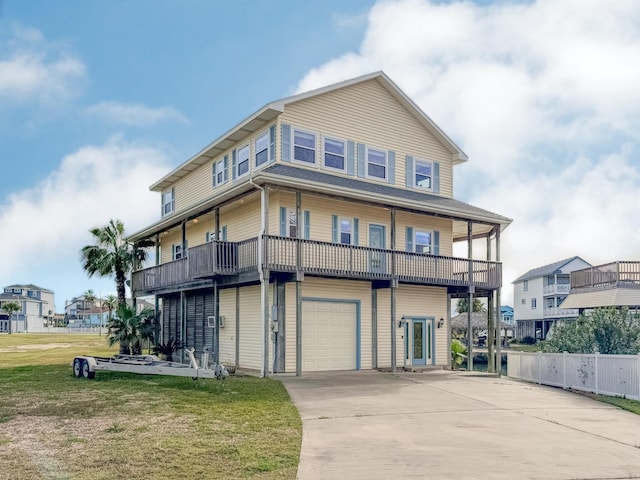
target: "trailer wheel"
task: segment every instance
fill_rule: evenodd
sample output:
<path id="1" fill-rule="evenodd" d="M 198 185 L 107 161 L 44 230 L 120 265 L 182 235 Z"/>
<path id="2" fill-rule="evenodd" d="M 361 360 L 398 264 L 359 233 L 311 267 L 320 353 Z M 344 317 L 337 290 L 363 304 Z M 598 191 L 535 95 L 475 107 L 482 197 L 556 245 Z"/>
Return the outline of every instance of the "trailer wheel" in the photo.
<path id="1" fill-rule="evenodd" d="M 73 369 L 73 376 L 76 378 L 81 378 L 82 376 L 82 360 L 78 358 L 75 358 L 73 362 L 72 371 Z"/>
<path id="2" fill-rule="evenodd" d="M 87 360 L 82 360 L 82 375 L 84 378 L 93 379 L 95 376 L 95 372 L 90 371 L 89 364 Z"/>

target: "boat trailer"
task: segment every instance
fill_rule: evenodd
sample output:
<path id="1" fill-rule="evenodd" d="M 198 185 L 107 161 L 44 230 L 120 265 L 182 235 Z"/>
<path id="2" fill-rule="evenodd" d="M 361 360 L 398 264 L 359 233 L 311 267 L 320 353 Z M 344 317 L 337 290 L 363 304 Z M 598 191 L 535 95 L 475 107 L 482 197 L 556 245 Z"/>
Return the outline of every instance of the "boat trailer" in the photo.
<path id="1" fill-rule="evenodd" d="M 210 354 L 209 349 L 205 348 L 202 355 L 201 367 L 200 368 L 194 354 L 195 348 L 185 349 L 190 361 L 189 365 L 176 362 L 164 361 L 154 355 L 115 355 L 111 358 L 91 356 L 76 356 L 71 364 L 74 377 L 81 378 L 94 379 L 96 371 L 107 371 L 124 372 L 148 375 L 162 375 L 190 377 L 195 380 L 199 378 L 210 378 L 221 379 L 226 377 L 230 374 L 225 366 L 218 364 L 208 366 Z"/>

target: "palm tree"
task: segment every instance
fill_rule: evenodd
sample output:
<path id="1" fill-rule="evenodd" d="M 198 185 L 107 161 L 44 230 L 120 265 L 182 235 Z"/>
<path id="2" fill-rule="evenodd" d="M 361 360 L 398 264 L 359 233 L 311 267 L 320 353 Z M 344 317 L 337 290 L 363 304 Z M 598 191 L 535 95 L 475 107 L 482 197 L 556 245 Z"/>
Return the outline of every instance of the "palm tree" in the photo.
<path id="1" fill-rule="evenodd" d="M 113 295 L 108 295 L 103 301 L 103 306 L 104 306 L 108 309 L 109 313 L 108 319 L 111 320 L 112 316 L 112 312 L 117 308 L 118 304 L 118 299 Z"/>
<path id="2" fill-rule="evenodd" d="M 8 315 L 9 325 L 9 329 L 8 333 L 11 334 L 11 317 L 14 312 L 18 312 L 22 309 L 19 303 L 15 301 L 10 301 L 3 303 L 2 308 L 2 310 Z"/>
<path id="3" fill-rule="evenodd" d="M 85 311 L 87 308 L 87 302 L 89 305 L 89 313 L 90 325 L 88 326 L 91 326 L 91 311 L 95 305 L 95 302 L 96 298 L 97 298 L 92 289 L 89 289 L 83 294 Z"/>
<path id="4" fill-rule="evenodd" d="M 133 308 L 126 305 L 120 305 L 117 314 L 116 318 L 111 318 L 108 325 L 109 329 L 108 337 L 109 345 L 112 346 L 119 342 L 120 348 L 120 354 L 130 354 L 137 355 L 141 353 L 141 344 L 144 340 L 153 341 L 153 310 L 147 308 L 137 315 Z"/>
<path id="5" fill-rule="evenodd" d="M 124 238 L 124 226 L 121 221 L 111 219 L 105 227 L 91 229 L 90 232 L 96 241 L 96 245 L 87 245 L 81 249 L 81 259 L 83 268 L 91 278 L 94 274 L 101 276 L 115 276 L 117 299 L 120 306 L 125 305 L 125 281 L 128 271 L 139 269 L 146 258 L 146 248 L 154 243 L 147 240 L 133 244 L 126 242 Z"/>
<path id="6" fill-rule="evenodd" d="M 482 302 L 479 298 L 474 298 L 472 304 L 472 312 L 486 312 L 486 308 L 484 306 Z M 460 298 L 457 303 L 456 309 L 458 313 L 468 312 L 468 300 L 465 298 Z"/>

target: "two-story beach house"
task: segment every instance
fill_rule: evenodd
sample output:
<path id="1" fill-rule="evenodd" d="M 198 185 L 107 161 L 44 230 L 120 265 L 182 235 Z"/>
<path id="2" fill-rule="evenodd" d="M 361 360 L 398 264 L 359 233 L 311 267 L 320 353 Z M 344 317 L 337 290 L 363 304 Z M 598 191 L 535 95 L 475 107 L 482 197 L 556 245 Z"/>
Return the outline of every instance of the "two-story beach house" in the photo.
<path id="1" fill-rule="evenodd" d="M 563 303 L 570 291 L 571 272 L 585 268 L 591 265 L 580 257 L 577 256 L 532 269 L 518 278 L 513 282 L 514 300 L 514 317 L 517 323 L 516 332 L 518 338 L 523 338 L 528 336 L 538 339 L 545 339 L 551 327 L 555 322 L 575 319 L 578 315 L 578 310 L 566 307 Z"/>
<path id="2" fill-rule="evenodd" d="M 474 295 L 492 298 L 501 287 L 500 233 L 512 220 L 453 199 L 453 167 L 468 160 L 464 152 L 381 71 L 266 104 L 150 187 L 161 195 L 160 220 L 129 237 L 132 241 L 151 239 L 156 243 L 157 265 L 134 272 L 131 280 L 135 296 L 154 295 L 159 306 L 161 340 L 179 339 L 198 350 L 209 346 L 221 363 L 257 370 L 263 373 L 392 368 L 405 363 L 414 366 L 447 366 L 449 359 L 449 306 L 451 297 Z M 474 260 L 471 239 L 488 239 L 488 260 Z M 452 246 L 454 241 L 468 242 L 469 258 L 453 258 Z"/>
<path id="3" fill-rule="evenodd" d="M 55 306 L 54 295 L 53 291 L 31 284 L 14 284 L 5 287 L 0 295 L 0 332 L 10 332 L 14 333 L 23 332 L 36 332 L 49 324 L 53 319 Z M 14 302 L 20 305 L 20 310 L 9 315 L 1 310 L 3 303 Z"/>

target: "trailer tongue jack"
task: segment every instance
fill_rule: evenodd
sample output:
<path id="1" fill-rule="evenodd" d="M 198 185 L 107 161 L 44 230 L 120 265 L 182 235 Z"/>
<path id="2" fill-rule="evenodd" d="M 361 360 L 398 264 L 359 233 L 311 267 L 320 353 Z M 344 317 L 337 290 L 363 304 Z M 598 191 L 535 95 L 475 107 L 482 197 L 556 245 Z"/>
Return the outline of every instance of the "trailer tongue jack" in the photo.
<path id="1" fill-rule="evenodd" d="M 97 371 L 112 371 L 134 373 L 146 375 L 162 375 L 191 377 L 195 380 L 199 378 L 210 378 L 221 379 L 227 377 L 229 373 L 225 366 L 216 363 L 209 368 L 209 349 L 205 348 L 202 355 L 202 366 L 199 366 L 194 354 L 195 348 L 186 349 L 190 361 L 189 365 L 173 362 L 163 361 L 155 355 L 116 355 L 112 357 L 76 356 L 71 364 L 74 377 L 93 379 Z"/>

